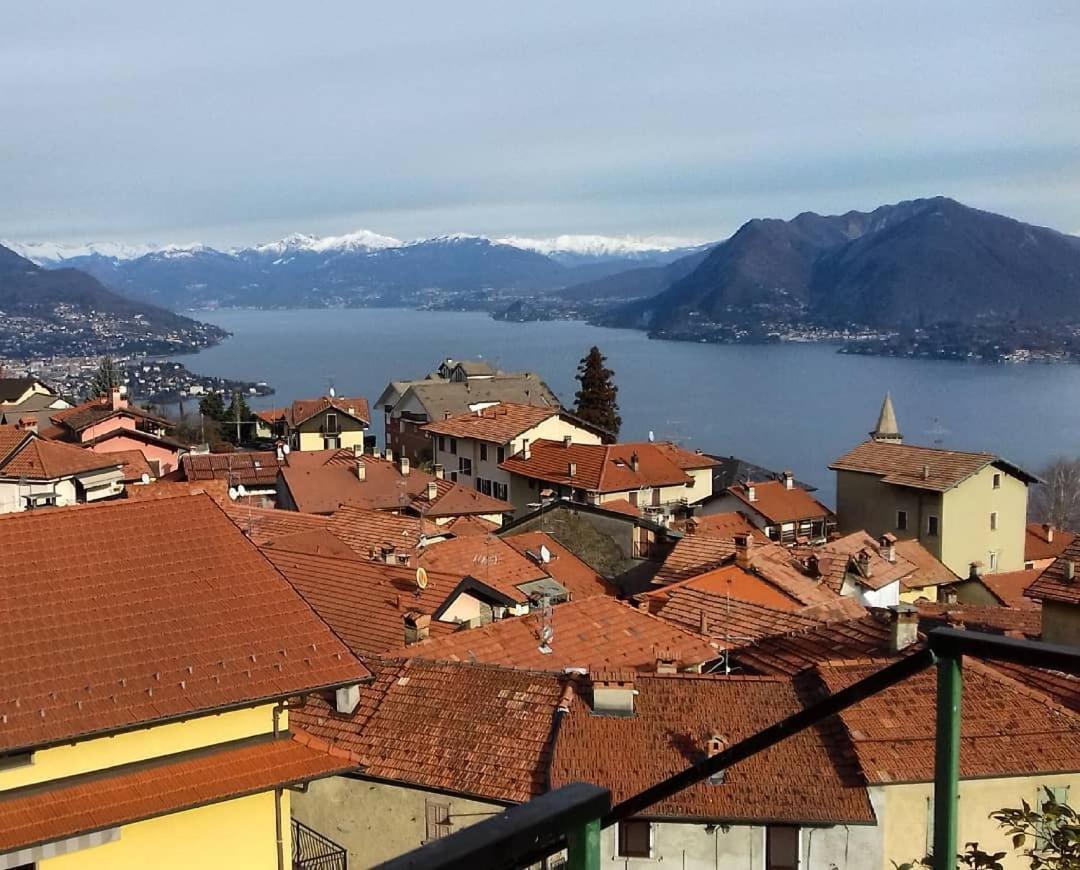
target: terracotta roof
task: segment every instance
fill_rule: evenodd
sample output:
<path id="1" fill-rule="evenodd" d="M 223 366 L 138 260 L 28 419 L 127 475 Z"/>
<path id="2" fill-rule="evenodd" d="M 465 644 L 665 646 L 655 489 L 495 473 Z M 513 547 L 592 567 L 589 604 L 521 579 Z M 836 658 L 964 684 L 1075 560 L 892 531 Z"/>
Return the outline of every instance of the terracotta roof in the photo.
<path id="1" fill-rule="evenodd" d="M 588 704 L 576 698 L 561 725 L 552 763 L 552 787 L 576 781 L 590 782 L 611 789 L 614 804 L 682 770 L 706 755 L 706 742 L 713 733 L 731 745 L 804 708 L 791 681 L 776 678 L 675 675 L 637 676 L 634 684 L 637 691 L 633 716 L 594 715 Z M 824 728 L 810 728 L 726 770 L 722 783 L 703 782 L 689 787 L 645 812 L 643 816 L 733 822 L 816 824 L 874 823 L 874 815 L 865 789 L 859 781 L 849 751 Z"/>
<path id="2" fill-rule="evenodd" d="M 14 851 L 175 812 L 292 785 L 349 770 L 357 764 L 342 751 L 332 754 L 304 743 L 314 743 L 304 734 L 293 737 L 249 740 L 118 767 L 37 785 L 0 792 L 0 852 Z"/>
<path id="3" fill-rule="evenodd" d="M 614 596 L 616 591 L 608 581 L 556 540 L 549 534 L 539 531 L 532 531 L 506 536 L 503 540 L 524 556 L 531 559 L 529 552 L 539 555 L 542 547 L 546 547 L 551 556 L 551 560 L 538 566 L 548 575 L 552 577 L 571 593 L 575 600 L 597 596 Z"/>
<path id="4" fill-rule="evenodd" d="M 323 396 L 315 399 L 295 400 L 284 412 L 284 418 L 290 427 L 297 427 L 324 411 L 333 410 L 339 413 L 349 416 L 362 422 L 365 428 L 369 425 L 371 417 L 367 399 L 363 397 Z"/>
<path id="5" fill-rule="evenodd" d="M 140 420 L 153 423 L 165 428 L 169 427 L 169 421 L 161 417 L 149 413 L 129 403 L 118 409 L 113 409 L 110 396 L 103 396 L 88 401 L 76 406 L 58 411 L 51 416 L 51 421 L 71 431 L 77 432 L 115 416 L 127 416 Z"/>
<path id="6" fill-rule="evenodd" d="M 456 517 L 438 528 L 442 531 L 451 533 L 456 537 L 461 537 L 475 535 L 484 535 L 498 530 L 500 526 L 479 516 L 466 515 Z"/>
<path id="7" fill-rule="evenodd" d="M 1077 764 L 1076 742 L 1080 736 L 1080 718 L 1046 696 L 973 659 L 965 658 L 961 718 L 960 773 L 962 777 L 1001 777 L 1075 771 Z M 932 781 L 934 774 L 936 675 L 928 669 L 839 713 L 867 781 L 871 784 Z M 875 665 L 840 663 L 818 665 L 816 674 L 831 694 L 873 673 Z"/>
<path id="8" fill-rule="evenodd" d="M 916 539 L 898 540 L 895 544 L 896 550 L 900 557 L 915 565 L 915 571 L 901 578 L 901 587 L 908 589 L 917 589 L 959 582 L 959 577 L 936 558 Z"/>
<path id="9" fill-rule="evenodd" d="M 268 541 L 304 532 L 328 528 L 330 518 L 319 515 L 303 514 L 292 511 L 251 507 L 226 498 L 226 502 L 221 506 L 229 518 L 257 545 L 263 545 Z M 217 481 L 220 487 L 226 487 L 225 481 Z"/>
<path id="10" fill-rule="evenodd" d="M 995 669 L 1025 685 L 1037 690 L 1076 713 L 1080 713 L 1080 676 L 1046 669 L 1011 663 L 995 661 L 990 665 Z"/>
<path id="11" fill-rule="evenodd" d="M 1063 553 L 1076 537 L 1076 533 L 1052 527 L 1048 528 L 1042 523 L 1030 523 L 1026 525 L 1025 546 L 1025 561 L 1038 561 L 1055 558 Z"/>
<path id="12" fill-rule="evenodd" d="M 410 507 L 422 513 L 425 517 L 440 518 L 474 515 L 500 515 L 513 512 L 514 507 L 509 503 L 444 479 L 436 479 L 437 495 L 433 501 L 426 499 L 426 488 L 418 492 L 410 503 Z"/>
<path id="13" fill-rule="evenodd" d="M 280 464 L 274 451 L 261 451 L 255 452 L 239 451 L 230 453 L 193 454 L 189 453 L 181 457 L 181 465 L 186 480 L 204 480 L 213 479 L 226 481 L 231 485 L 274 487 L 276 483 L 278 470 Z"/>
<path id="14" fill-rule="evenodd" d="M 982 583 L 1002 605 L 1013 608 L 1026 609 L 1038 609 L 1040 605 L 1033 600 L 1025 596 L 1025 592 L 1028 588 L 1041 574 L 1041 570 L 1034 569 L 1010 572 L 988 573 L 981 575 L 979 579 Z"/>
<path id="15" fill-rule="evenodd" d="M 417 567 L 416 552 L 422 537 L 427 540 L 445 535 L 445 530 L 431 522 L 420 518 L 387 511 L 374 511 L 346 505 L 330 515 L 327 527 L 333 535 L 345 542 L 357 554 L 369 559 L 373 551 L 379 551 L 386 546 L 393 548 L 395 552 L 410 556 L 409 567 Z"/>
<path id="16" fill-rule="evenodd" d="M 617 498 L 604 501 L 597 506 L 605 510 L 625 514 L 634 517 L 640 516 L 641 512 L 640 507 L 633 505 L 628 499 L 622 498 Z"/>
<path id="17" fill-rule="evenodd" d="M 795 547 L 792 552 L 805 562 L 812 557 L 817 558 L 818 568 L 827 586 L 839 595 L 846 579 L 871 590 L 879 590 L 895 582 L 900 581 L 916 572 L 917 566 L 895 549 L 892 562 L 888 560 L 886 546 L 879 540 L 860 530 L 819 545 Z"/>
<path id="18" fill-rule="evenodd" d="M 390 652 L 389 656 L 456 661 L 481 662 L 535 670 L 562 671 L 567 668 L 627 668 L 643 671 L 655 671 L 659 651 L 675 651 L 683 668 L 700 665 L 720 657 L 717 648 L 694 630 L 687 630 L 611 598 L 600 597 L 572 601 L 552 607 L 550 620 L 553 636 L 547 652 L 541 651 L 543 620 L 538 610 L 524 617 L 510 617 L 476 628 L 401 647 Z"/>
<path id="19" fill-rule="evenodd" d="M 1048 567 L 1038 577 L 1028 588 L 1027 593 L 1028 597 L 1037 600 L 1074 604 L 1080 604 L 1080 538 L 1075 538 L 1065 549 L 1059 557 Z M 1066 565 L 1070 562 L 1074 563 L 1074 579 L 1070 580 L 1066 579 Z"/>
<path id="20" fill-rule="evenodd" d="M 783 610 L 714 593 L 694 587 L 694 580 L 668 589 L 666 599 L 657 612 L 657 616 L 686 629 L 701 632 L 712 638 L 719 640 L 724 648 L 738 647 L 752 640 L 782 632 L 789 632 L 817 625 L 821 622 L 815 617 L 802 615 L 799 611 Z"/>
<path id="21" fill-rule="evenodd" d="M 685 484 L 691 482 L 690 476 L 670 458 L 670 451 L 661 449 L 654 443 L 627 443 L 600 445 L 572 443 L 568 446 L 561 441 L 539 439 L 530 446 L 530 458 L 526 460 L 520 451 L 504 461 L 499 467 L 514 473 L 552 483 L 558 483 L 600 493 L 629 491 L 647 487 Z M 638 472 L 633 471 L 632 462 L 636 454 L 638 461 Z M 568 474 L 571 462 L 576 466 L 574 476 Z"/>
<path id="22" fill-rule="evenodd" d="M 260 545 L 260 549 L 283 550 L 298 554 L 320 555 L 355 561 L 368 558 L 357 553 L 345 542 L 325 528 L 296 532 L 269 539 Z"/>
<path id="23" fill-rule="evenodd" d="M 423 425 L 422 429 L 434 434 L 481 440 L 498 444 L 506 444 L 514 438 L 544 421 L 561 413 L 559 409 L 548 406 L 539 406 L 507 402 L 502 402 L 473 412 L 459 414 Z"/>
<path id="24" fill-rule="evenodd" d="M 413 610 L 432 615 L 460 583 L 462 578 L 428 572 L 428 587 L 418 596 L 414 569 L 400 568 L 383 563 L 269 549 L 263 553 L 356 654 L 364 657 L 377 656 L 404 643 L 404 613 Z M 447 633 L 457 630 L 456 625 L 431 619 L 432 634 Z"/>
<path id="25" fill-rule="evenodd" d="M 378 681 L 362 691 L 361 709 L 351 717 L 339 716 L 326 701 L 312 697 L 304 707 L 290 710 L 290 723 L 360 757 L 364 776 L 503 802 L 523 802 L 546 791 L 554 718 L 565 691 L 565 679 L 558 675 L 471 664 L 387 661 L 373 663 Z"/>
<path id="26" fill-rule="evenodd" d="M 13 425 L 0 425 L 0 464 L 25 440 L 31 436 L 30 432 L 19 428 Z"/>
<path id="27" fill-rule="evenodd" d="M 187 495 L 208 495 L 225 509 L 234 504 L 229 497 L 227 484 L 223 481 L 211 481 L 189 482 L 177 480 L 174 476 L 176 472 L 171 473 L 143 486 L 125 488 L 124 497 L 129 500 L 140 500 L 170 498 Z"/>
<path id="28" fill-rule="evenodd" d="M 0 611 L 0 715 L 0 751 L 48 744 L 261 701 L 364 679 L 369 673 L 207 496 L 188 496 L 35 511 L 0 516 L 0 561 L 4 566 L 5 605 Z M 41 541 L 50 541 L 50 558 L 40 559 Z"/>
<path id="29" fill-rule="evenodd" d="M 723 534 L 717 535 L 699 533 L 688 534 L 676 541 L 673 547 L 665 557 L 653 579 L 658 583 L 672 583 L 691 578 L 727 564 L 734 555 L 734 541 L 731 535 Z"/>
<path id="30" fill-rule="evenodd" d="M 991 463 L 1026 482 L 1036 482 L 1036 478 L 993 454 L 955 451 L 897 443 L 867 440 L 832 463 L 830 469 L 862 472 L 880 476 L 886 483 L 920 489 L 941 492 L 949 490 Z"/>
<path id="31" fill-rule="evenodd" d="M 469 536 L 437 542 L 425 547 L 421 554 L 420 562 L 427 570 L 454 575 L 458 577 L 471 576 L 488 584 L 516 600 L 523 601 L 527 598 L 514 588 L 521 584 L 549 576 L 545 570 L 519 552 L 506 541 L 494 535 L 482 536 Z"/>
<path id="32" fill-rule="evenodd" d="M 663 441 L 655 442 L 638 442 L 650 445 L 679 467 L 685 470 L 692 470 L 716 467 L 720 465 L 719 460 L 698 450 L 689 450 L 671 442 Z"/>
<path id="33" fill-rule="evenodd" d="M 689 518 L 686 522 L 687 534 L 701 534 L 713 537 L 732 538 L 737 534 L 751 534 L 764 544 L 769 540 L 763 532 L 752 524 L 745 515 L 737 511 L 731 511 L 703 516 L 696 516 Z"/>
<path id="34" fill-rule="evenodd" d="M 1021 609 L 1010 607 L 917 602 L 921 624 L 940 625 L 955 625 L 990 633 L 1012 633 L 1025 636 L 1029 639 L 1040 639 L 1042 627 L 1042 609 Z"/>
<path id="35" fill-rule="evenodd" d="M 34 437 L 27 442 L 0 466 L 0 477 L 11 478 L 25 478 L 33 480 L 54 480 L 88 472 L 119 468 L 123 465 L 123 460 L 114 454 L 100 454 L 84 448 Z"/>
<path id="36" fill-rule="evenodd" d="M 773 480 L 754 483 L 740 483 L 727 488 L 729 493 L 762 516 L 770 523 L 784 523 L 832 516 L 832 512 L 802 488 L 796 486 L 788 490 L 783 482 Z M 750 500 L 749 487 L 754 489 L 754 499 Z"/>
<path id="37" fill-rule="evenodd" d="M 119 427 L 92 438 L 80 441 L 81 445 L 98 445 L 118 438 L 131 439 L 177 451 L 188 449 L 188 444 L 171 437 L 157 435 L 153 433 L 139 429 L 132 429 Z"/>
<path id="38" fill-rule="evenodd" d="M 272 408 L 268 409 L 254 410 L 254 416 L 272 426 L 286 419 L 287 408 Z"/>
<path id="39" fill-rule="evenodd" d="M 820 621 L 792 632 L 776 633 L 739 646 L 731 652 L 731 657 L 737 669 L 759 674 L 793 676 L 819 663 L 835 659 L 877 659 L 882 664 L 896 655 L 890 651 L 890 628 L 886 616 L 870 613 L 856 619 L 824 623 Z M 904 654 L 914 650 L 910 646 Z"/>
<path id="40" fill-rule="evenodd" d="M 124 483 L 139 483 L 145 474 L 148 479 L 153 479 L 155 475 L 143 452 L 137 449 L 114 451 L 101 455 L 110 457 L 117 461 L 122 463 L 123 479 Z"/>
<path id="41" fill-rule="evenodd" d="M 669 600 L 677 591 L 690 589 L 719 599 L 733 598 L 772 609 L 793 612 L 802 606 L 797 598 L 752 571 L 747 571 L 730 561 L 723 566 L 671 584 L 643 593 L 642 597 L 654 602 L 658 608 L 661 602 Z"/>
<path id="42" fill-rule="evenodd" d="M 439 379 L 429 379 L 407 382 L 407 386 L 395 406 L 403 404 L 408 397 L 415 398 L 431 421 L 443 419 L 449 411 L 450 415 L 466 413 L 476 404 L 491 402 L 512 402 L 552 408 L 561 407 L 557 397 L 539 377 L 532 373 L 501 373 L 491 378 L 466 382 L 455 382 Z"/>

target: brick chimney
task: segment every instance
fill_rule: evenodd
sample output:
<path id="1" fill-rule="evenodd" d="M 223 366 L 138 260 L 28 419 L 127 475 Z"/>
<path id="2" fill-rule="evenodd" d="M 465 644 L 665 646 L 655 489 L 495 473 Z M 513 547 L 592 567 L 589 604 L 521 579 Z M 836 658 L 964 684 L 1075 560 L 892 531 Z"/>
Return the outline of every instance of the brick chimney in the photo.
<path id="1" fill-rule="evenodd" d="M 678 665 L 680 657 L 678 651 L 668 648 L 659 648 L 656 652 L 656 673 L 661 674 L 674 674 L 678 672 Z"/>
<path id="2" fill-rule="evenodd" d="M 426 486 L 426 497 L 428 501 L 434 501 L 438 493 L 438 487 L 436 481 L 429 481 Z"/>
<path id="3" fill-rule="evenodd" d="M 743 533 L 734 535 L 735 559 L 736 565 L 748 571 L 751 567 L 752 558 L 753 540 L 751 535 Z"/>
<path id="4" fill-rule="evenodd" d="M 896 536 L 890 533 L 884 533 L 879 540 L 880 550 L 880 556 L 890 563 L 896 563 L 896 544 L 897 540 Z"/>
<path id="5" fill-rule="evenodd" d="M 899 604 L 890 608 L 889 619 L 890 630 L 889 637 L 889 651 L 895 654 L 910 646 L 918 640 L 918 609 L 911 604 Z"/>
<path id="6" fill-rule="evenodd" d="M 364 461 L 360 459 L 356 459 L 356 475 L 358 480 L 362 482 L 366 481 L 366 465 Z"/>
<path id="7" fill-rule="evenodd" d="M 807 575 L 813 578 L 819 578 L 821 575 L 820 563 L 817 555 L 812 553 L 807 556 L 805 562 Z"/>
<path id="8" fill-rule="evenodd" d="M 794 481 L 793 472 L 789 470 L 785 470 L 782 474 L 782 479 L 785 490 L 794 490 Z"/>
<path id="9" fill-rule="evenodd" d="M 431 619 L 430 615 L 411 610 L 405 613 L 403 617 L 405 640 L 406 646 L 428 639 Z"/>
<path id="10" fill-rule="evenodd" d="M 606 670 L 593 672 L 592 679 L 593 712 L 597 714 L 616 716 L 632 716 L 634 712 L 634 700 L 637 693 L 635 686 L 635 676 L 633 670 Z"/>
<path id="11" fill-rule="evenodd" d="M 410 462 L 408 458 L 402 455 L 399 460 L 399 471 L 404 477 L 410 473 Z"/>
<path id="12" fill-rule="evenodd" d="M 30 416 L 24 416 L 17 421 L 16 428 L 19 430 L 33 432 L 38 432 L 38 423 L 37 418 Z"/>
<path id="13" fill-rule="evenodd" d="M 435 464 L 433 467 L 434 476 L 438 479 L 444 479 L 444 466 L 441 464 Z"/>
<path id="14" fill-rule="evenodd" d="M 640 468 L 640 462 L 639 457 L 636 451 L 631 454 L 630 461 L 630 465 L 633 472 L 638 473 Z"/>

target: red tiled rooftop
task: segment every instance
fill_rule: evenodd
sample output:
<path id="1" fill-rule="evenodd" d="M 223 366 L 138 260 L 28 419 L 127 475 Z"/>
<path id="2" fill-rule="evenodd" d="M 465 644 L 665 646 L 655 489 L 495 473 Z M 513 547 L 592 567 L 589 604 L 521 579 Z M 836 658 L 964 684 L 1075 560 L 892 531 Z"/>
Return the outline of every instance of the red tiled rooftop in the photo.
<path id="1" fill-rule="evenodd" d="M 575 600 L 601 595 L 614 597 L 616 590 L 608 581 L 550 535 L 541 531 L 531 531 L 506 536 L 502 539 L 522 555 L 531 560 L 529 553 L 539 556 L 543 547 L 550 553 L 550 560 L 537 566 L 568 590 Z"/>
<path id="2" fill-rule="evenodd" d="M 724 648 L 739 647 L 748 642 L 765 636 L 807 628 L 820 624 L 821 619 L 785 609 L 779 609 L 698 588 L 694 580 L 664 589 L 665 597 L 656 614 L 663 619 L 686 629 L 701 632 L 719 642 Z"/>
<path id="3" fill-rule="evenodd" d="M 964 604 L 941 604 L 918 601 L 917 606 L 921 623 L 932 625 L 955 625 L 990 633 L 1012 633 L 1021 634 L 1029 639 L 1039 639 L 1042 628 L 1042 614 L 1039 608 L 1019 608 L 999 606 L 984 606 Z"/>
<path id="4" fill-rule="evenodd" d="M 558 408 L 503 402 L 480 410 L 459 414 L 426 424 L 422 429 L 433 434 L 463 438 L 471 438 L 499 444 L 504 444 L 546 420 L 561 413 Z"/>
<path id="5" fill-rule="evenodd" d="M 521 584 L 548 576 L 545 570 L 523 555 L 506 541 L 494 535 L 482 536 L 469 536 L 442 541 L 428 545 L 421 553 L 420 564 L 428 570 L 453 575 L 459 577 L 472 576 L 516 599 L 522 601 L 526 598 L 514 588 Z"/>
<path id="6" fill-rule="evenodd" d="M 897 540 L 895 545 L 898 555 L 914 565 L 916 570 L 901 579 L 901 586 L 907 589 L 917 589 L 959 582 L 958 576 L 937 559 L 916 539 Z"/>
<path id="7" fill-rule="evenodd" d="M 678 626 L 610 598 L 601 597 L 577 600 L 552 606 L 550 620 L 553 636 L 547 652 L 541 651 L 543 619 L 538 611 L 522 617 L 509 617 L 478 628 L 446 635 L 393 650 L 389 656 L 456 661 L 481 662 L 535 670 L 561 671 L 567 668 L 626 668 L 645 671 L 655 671 L 659 651 L 670 650 L 678 653 L 681 667 L 701 665 L 719 657 L 717 648 L 698 633 Z"/>
<path id="8" fill-rule="evenodd" d="M 300 783 L 348 770 L 356 766 L 355 760 L 340 750 L 334 753 L 313 747 L 308 735 L 298 734 L 294 738 L 262 739 L 112 768 L 103 772 L 55 781 L 47 787 L 39 785 L 0 792 L 0 852 L 9 852 L 180 811 Z"/>
<path id="9" fill-rule="evenodd" d="M 208 454 L 186 454 L 181 457 L 181 465 L 185 478 L 190 481 L 214 479 L 227 481 L 232 487 L 238 485 L 271 487 L 275 485 L 280 464 L 274 451 L 261 451 L 255 452 L 239 451 L 230 453 Z"/>
<path id="10" fill-rule="evenodd" d="M 49 744 L 262 701 L 365 679 L 368 672 L 277 571 L 267 562 L 207 495 L 128 501 L 0 516 L 0 561 L 4 566 L 4 606 L 0 611 L 0 723 L 0 751 Z M 40 559 L 41 541 L 50 541 L 50 558 Z"/>
<path id="11" fill-rule="evenodd" d="M 601 493 L 635 490 L 645 487 L 670 486 L 691 483 L 691 477 L 670 457 L 670 453 L 651 443 L 625 443 L 605 445 L 592 445 L 539 439 L 530 446 L 530 459 L 525 459 L 522 451 L 508 458 L 499 466 L 516 474 L 553 483 L 558 483 Z M 632 465 L 635 455 L 638 462 L 638 471 L 634 471 Z M 571 462 L 575 465 L 574 476 L 568 474 Z"/>
<path id="12" fill-rule="evenodd" d="M 496 801 L 523 802 L 546 791 L 554 716 L 565 691 L 565 678 L 558 675 L 471 664 L 387 661 L 373 663 L 378 680 L 362 690 L 361 708 L 349 718 L 339 715 L 325 701 L 311 696 L 305 706 L 290 711 L 290 723 L 360 757 L 365 776 Z"/>
<path id="13" fill-rule="evenodd" d="M 132 450 L 113 451 L 103 455 L 110 457 L 122 463 L 123 479 L 126 483 L 137 483 L 142 481 L 144 474 L 148 481 L 154 478 L 154 474 L 143 452 L 137 448 Z"/>
<path id="14" fill-rule="evenodd" d="M 123 408 L 113 409 L 110 396 L 103 396 L 86 401 L 79 405 L 58 411 L 51 416 L 52 422 L 68 430 L 76 432 L 115 416 L 126 416 L 158 425 L 163 428 L 169 426 L 169 421 L 126 403 Z"/>
<path id="15" fill-rule="evenodd" d="M 828 468 L 835 470 L 864 472 L 881 477 L 886 483 L 936 492 L 947 491 L 992 463 L 1003 470 L 1028 482 L 1034 482 L 1035 478 L 1018 468 L 989 453 L 963 452 L 891 442 L 867 440 L 833 462 Z"/>
<path id="16" fill-rule="evenodd" d="M 309 420 L 324 411 L 332 410 L 349 416 L 361 421 L 365 427 L 369 425 L 371 417 L 367 399 L 363 397 L 324 396 L 314 399 L 296 400 L 285 410 L 284 417 L 287 423 L 294 428 Z"/>
<path id="17" fill-rule="evenodd" d="M 330 517 L 274 509 L 258 508 L 227 499 L 222 508 L 229 517 L 255 544 L 260 546 L 269 541 L 304 532 L 328 529 Z M 223 488 L 227 485 L 221 480 L 217 485 Z"/>
<path id="18" fill-rule="evenodd" d="M 398 553 L 410 555 L 410 567 L 417 567 L 417 549 L 421 541 L 439 537 L 444 534 L 443 530 L 431 522 L 418 517 L 384 511 L 374 511 L 346 505 L 330 516 L 327 527 L 332 534 L 348 544 L 353 551 L 365 558 L 370 557 L 373 551 L 380 552 L 383 547 L 389 547 Z"/>
<path id="19" fill-rule="evenodd" d="M 706 755 L 706 741 L 715 733 L 731 745 L 804 708 L 791 681 L 776 678 L 675 675 L 637 675 L 633 716 L 594 715 L 586 699 L 575 699 L 561 725 L 552 762 L 552 788 L 576 781 L 590 782 L 610 789 L 615 804 L 682 770 Z M 849 751 L 824 728 L 812 728 L 799 733 L 727 770 L 722 783 L 703 782 L 689 787 L 645 812 L 645 817 L 721 822 L 815 824 L 874 823 L 874 815 L 865 789 L 858 780 Z"/>
<path id="20" fill-rule="evenodd" d="M 99 454 L 81 447 L 33 437 L 14 452 L 0 466 L 0 477 L 11 478 L 25 478 L 31 480 L 55 480 L 82 473 L 123 467 L 123 460 L 112 454 Z"/>
<path id="21" fill-rule="evenodd" d="M 12 425 L 0 425 L 0 464 L 26 439 L 31 436 L 28 431 Z"/>
<path id="22" fill-rule="evenodd" d="M 1064 552 L 1076 537 L 1075 533 L 1039 523 L 1030 523 L 1026 525 L 1025 542 L 1025 561 L 1039 561 L 1056 558 Z"/>
<path id="23" fill-rule="evenodd" d="M 804 489 L 798 486 L 788 489 L 783 482 L 774 480 L 754 483 L 740 483 L 729 487 L 727 491 L 744 504 L 746 508 L 757 512 L 771 523 L 783 523 L 814 519 L 831 516 L 832 512 L 818 501 Z M 754 489 L 754 499 L 750 498 L 750 487 Z"/>
<path id="24" fill-rule="evenodd" d="M 982 575 L 980 579 L 983 584 L 1003 606 L 1022 609 L 1038 609 L 1040 605 L 1025 595 L 1026 590 L 1040 575 L 1042 571 L 1035 569 L 1008 572 L 988 573 Z"/>
<path id="25" fill-rule="evenodd" d="M 1080 604 L 1080 538 L 1075 538 L 1062 552 L 1049 567 L 1048 566 L 1027 589 L 1027 597 L 1037 600 L 1071 604 Z M 1068 563 L 1073 563 L 1073 579 L 1068 579 L 1066 569 Z"/>

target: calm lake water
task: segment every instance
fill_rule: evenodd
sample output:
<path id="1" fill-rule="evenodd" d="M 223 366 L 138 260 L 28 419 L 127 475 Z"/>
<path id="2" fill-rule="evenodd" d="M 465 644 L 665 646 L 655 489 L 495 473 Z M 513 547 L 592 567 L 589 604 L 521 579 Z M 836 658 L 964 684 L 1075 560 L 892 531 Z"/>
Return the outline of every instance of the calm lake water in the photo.
<path id="1" fill-rule="evenodd" d="M 365 395 L 372 403 L 390 379 L 422 376 L 445 357 L 484 357 L 500 369 L 538 371 L 566 404 L 573 404 L 576 365 L 592 344 L 601 347 L 617 379 L 624 439 L 644 439 L 649 433 L 712 453 L 736 455 L 778 470 L 791 467 L 799 478 L 823 488 L 822 497 L 832 502 L 833 480 L 826 464 L 865 436 L 874 423 L 884 392 L 891 389 L 902 431 L 909 442 L 994 451 L 1035 470 L 1057 455 L 1080 455 L 1080 365 L 995 365 L 903 360 L 842 355 L 826 345 L 733 346 L 653 341 L 636 331 L 603 329 L 576 322 L 502 323 L 482 313 L 430 312 L 396 309 L 270 311 L 239 310 L 198 313 L 235 334 L 220 345 L 184 359 L 189 368 L 200 373 L 271 382 L 278 392 L 259 406 L 324 393 L 331 381 L 339 394 Z M 382 433 L 382 415 L 373 410 L 373 429 Z"/>

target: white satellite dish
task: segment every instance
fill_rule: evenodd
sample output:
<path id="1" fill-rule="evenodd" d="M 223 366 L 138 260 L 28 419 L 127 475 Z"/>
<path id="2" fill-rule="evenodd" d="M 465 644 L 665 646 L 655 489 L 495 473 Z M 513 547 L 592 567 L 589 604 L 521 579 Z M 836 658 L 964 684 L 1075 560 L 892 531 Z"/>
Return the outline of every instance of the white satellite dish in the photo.
<path id="1" fill-rule="evenodd" d="M 283 445 L 282 449 L 284 454 L 288 455 L 291 451 L 291 446 L 287 443 Z"/>
<path id="2" fill-rule="evenodd" d="M 229 487 L 228 494 L 231 500 L 236 500 L 238 496 L 238 490 L 234 487 Z"/>
<path id="3" fill-rule="evenodd" d="M 140 480 L 142 484 L 150 484 L 150 475 L 144 472 L 141 476 Z"/>
<path id="4" fill-rule="evenodd" d="M 237 492 L 240 497 L 247 497 L 248 493 L 244 485 L 240 484 L 237 488 Z"/>
<path id="5" fill-rule="evenodd" d="M 427 588 L 428 584 L 428 575 L 424 567 L 417 567 L 415 575 L 415 581 L 418 589 L 423 590 Z"/>
<path id="6" fill-rule="evenodd" d="M 541 562 L 546 564 L 550 562 L 552 555 L 550 550 L 545 545 L 541 545 L 540 550 L 540 554 Z"/>
<path id="7" fill-rule="evenodd" d="M 648 441 L 651 443 L 655 441 L 655 435 L 653 430 L 649 430 L 648 435 Z"/>

